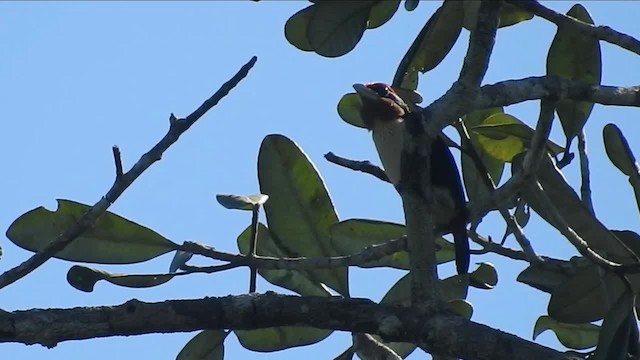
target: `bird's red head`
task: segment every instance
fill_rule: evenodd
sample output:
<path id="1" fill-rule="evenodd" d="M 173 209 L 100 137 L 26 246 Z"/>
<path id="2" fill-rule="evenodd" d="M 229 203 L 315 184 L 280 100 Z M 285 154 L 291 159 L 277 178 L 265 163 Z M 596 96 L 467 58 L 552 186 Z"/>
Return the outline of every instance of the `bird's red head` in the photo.
<path id="1" fill-rule="evenodd" d="M 361 117 L 365 125 L 371 131 L 377 122 L 384 123 L 399 121 L 409 110 L 407 105 L 393 89 L 392 87 L 384 83 L 376 82 L 375 83 L 355 84 L 353 86 L 360 98 L 362 103 L 361 113 Z"/>

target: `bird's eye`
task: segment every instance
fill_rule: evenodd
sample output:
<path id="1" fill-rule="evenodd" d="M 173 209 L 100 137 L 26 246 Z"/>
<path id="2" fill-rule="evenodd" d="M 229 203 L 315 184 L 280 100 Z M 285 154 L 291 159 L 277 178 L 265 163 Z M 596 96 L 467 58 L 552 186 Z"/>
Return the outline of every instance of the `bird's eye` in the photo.
<path id="1" fill-rule="evenodd" d="M 374 87 L 373 89 L 376 93 L 382 97 L 388 97 L 390 92 L 388 87 Z"/>

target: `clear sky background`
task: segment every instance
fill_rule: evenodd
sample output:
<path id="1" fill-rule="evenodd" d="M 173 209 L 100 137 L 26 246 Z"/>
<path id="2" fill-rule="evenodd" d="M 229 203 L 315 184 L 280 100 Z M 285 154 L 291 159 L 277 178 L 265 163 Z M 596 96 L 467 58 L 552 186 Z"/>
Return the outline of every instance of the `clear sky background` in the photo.
<path id="1" fill-rule="evenodd" d="M 185 117 L 255 54 L 260 60 L 246 79 L 188 132 L 113 205 L 110 210 L 149 227 L 178 243 L 193 239 L 227 251 L 236 251 L 236 236 L 250 223 L 249 213 L 225 210 L 215 200 L 215 193 L 258 193 L 256 166 L 258 148 L 265 134 L 281 133 L 296 141 L 316 164 L 325 181 L 341 219 L 368 218 L 402 222 L 401 202 L 392 187 L 364 174 L 337 167 L 322 159 L 328 150 L 349 158 L 378 160 L 369 135 L 342 122 L 335 111 L 338 100 L 356 82 L 391 81 L 397 64 L 422 26 L 441 2 L 423 1 L 415 12 L 407 13 L 402 7 L 391 21 L 377 30 L 367 31 L 354 51 L 334 60 L 299 51 L 287 42 L 282 32 L 286 19 L 310 3 L 301 1 L 215 2 L 0 2 L 0 110 L 3 118 L 0 151 L 4 176 L 0 176 L 0 228 L 5 229 L 22 213 L 41 205 L 55 210 L 57 197 L 93 204 L 111 187 L 114 175 L 111 145 L 120 146 L 127 169 L 167 131 L 169 113 Z M 119 288 L 100 282 L 93 293 L 79 292 L 66 283 L 66 273 L 72 263 L 53 259 L 24 279 L 0 291 L 1 310 L 121 304 L 131 298 L 149 301 L 246 293 L 249 273 L 243 269 L 218 274 L 182 277 L 160 287 L 142 290 Z M 610 228 L 640 230 L 634 196 L 626 180 L 608 161 L 602 143 L 602 127 L 614 121 L 625 133 L 637 156 L 640 152 L 638 110 L 596 106 L 586 126 L 597 216 Z M 489 255 L 473 257 L 472 262 L 489 261 L 498 267 L 500 281 L 493 291 L 470 290 L 469 299 L 474 305 L 474 320 L 530 339 L 535 320 L 546 312 L 548 296 L 514 280 L 527 264 Z M 195 332 L 66 342 L 52 349 L 18 344 L 3 344 L 0 351 L 6 359 L 135 358 L 172 359 Z M 557 27 L 538 18 L 500 30 L 485 83 L 544 74 L 546 54 Z M 260 359 L 332 359 L 351 343 L 348 333 L 336 333 L 317 345 L 274 353 L 253 353 L 243 349 L 232 335 L 225 342 L 227 359 L 255 358 Z M 640 4 L 636 2 L 584 1 L 595 21 L 639 37 Z M 420 90 L 427 104 L 442 94 L 458 76 L 469 33 L 464 30 L 453 50 L 437 69 L 421 77 Z M 640 84 L 640 57 L 603 42 L 603 84 L 631 86 Z M 351 295 L 379 300 L 402 273 L 388 270 L 351 270 Z M 578 254 L 559 233 L 534 217 L 525 230 L 539 254 L 565 258 Z M 171 254 L 147 263 L 131 266 L 98 266 L 111 271 L 156 273 L 168 270 Z M 31 254 L 4 240 L 1 272 L 20 263 Z M 506 111 L 533 125 L 537 117 L 538 102 L 509 107 Z M 504 230 L 503 221 L 494 217 L 482 224 L 481 233 L 500 239 Z M 579 187 L 578 161 L 564 171 L 571 184 Z M 537 338 L 544 345 L 562 348 L 550 331 Z M 573 2 L 550 1 L 545 4 L 565 13 Z M 551 137 L 561 145 L 565 141 L 557 122 Z M 260 280 L 258 290 L 278 289 Z M 454 273 L 449 263 L 440 270 L 444 276 Z M 424 358 L 420 350 L 411 359 Z M 506 245 L 517 248 L 512 237 Z"/>

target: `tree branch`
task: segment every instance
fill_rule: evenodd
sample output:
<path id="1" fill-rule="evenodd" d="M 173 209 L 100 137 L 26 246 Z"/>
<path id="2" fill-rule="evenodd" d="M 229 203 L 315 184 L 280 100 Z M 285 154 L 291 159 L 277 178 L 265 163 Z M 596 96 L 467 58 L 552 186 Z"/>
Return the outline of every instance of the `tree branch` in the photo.
<path id="1" fill-rule="evenodd" d="M 555 24 L 559 27 L 568 27 L 584 35 L 588 36 L 611 43 L 634 53 L 640 55 L 640 41 L 631 36 L 615 30 L 608 26 L 597 26 L 590 24 L 581 21 L 563 14 L 558 13 L 546 7 L 535 0 L 508 0 L 508 2 L 549 21 Z"/>
<path id="2" fill-rule="evenodd" d="M 483 325 L 468 321 L 443 307 L 428 316 L 419 316 L 411 308 L 377 304 L 367 299 L 346 299 L 338 297 L 302 297 L 267 293 L 235 296 L 214 297 L 192 300 L 172 300 L 154 303 L 131 300 L 121 305 L 64 309 L 36 309 L 24 311 L 0 312 L 0 342 L 36 344 L 52 347 L 63 341 L 116 336 L 124 336 L 157 333 L 187 332 L 203 329 L 241 329 L 245 330 L 278 326 L 308 326 L 319 328 L 380 335 L 384 340 L 412 342 L 434 353 L 468 359 L 472 353 L 477 360 L 492 359 L 526 360 L 549 359 L 564 359 L 562 353 Z"/>
<path id="3" fill-rule="evenodd" d="M 325 159 L 330 162 L 340 166 L 372 175 L 381 180 L 390 183 L 390 181 L 387 176 L 384 170 L 368 161 L 358 161 L 345 158 L 335 155 L 332 151 L 324 155 Z"/>
<path id="4" fill-rule="evenodd" d="M 95 204 L 73 225 L 68 228 L 54 240 L 43 250 L 35 254 L 24 262 L 0 275 L 0 290 L 25 276 L 43 264 L 55 254 L 63 249 L 92 225 L 98 217 L 105 213 L 112 203 L 116 201 L 123 192 L 147 169 L 154 163 L 161 159 L 162 154 L 185 132 L 200 118 L 217 103 L 246 76 L 257 60 L 255 56 L 247 63 L 228 81 L 221 86 L 219 90 L 208 99 L 196 110 L 184 119 L 175 119 L 172 114 L 169 130 L 165 135 L 153 148 L 143 155 L 129 171 L 116 178 L 112 186 L 102 198 Z M 114 154 L 117 169 L 118 156 Z"/>
<path id="5" fill-rule="evenodd" d="M 591 193 L 589 160 L 587 154 L 586 135 L 583 128 L 578 135 L 578 147 L 580 163 L 581 181 L 581 199 L 583 203 L 592 215 L 595 216 Z"/>

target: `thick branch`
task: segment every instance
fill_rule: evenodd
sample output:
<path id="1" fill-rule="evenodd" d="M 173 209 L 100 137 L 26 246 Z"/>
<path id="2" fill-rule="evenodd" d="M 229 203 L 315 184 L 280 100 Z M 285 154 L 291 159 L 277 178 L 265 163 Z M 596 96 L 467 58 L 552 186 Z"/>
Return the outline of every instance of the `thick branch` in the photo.
<path id="1" fill-rule="evenodd" d="M 631 36 L 615 30 L 607 26 L 597 26 L 583 22 L 577 19 L 556 12 L 546 7 L 535 0 L 510 0 L 509 2 L 526 10 L 555 24 L 559 27 L 568 27 L 584 35 L 608 42 L 640 55 L 640 41 Z"/>
<path id="2" fill-rule="evenodd" d="M 506 106 L 530 100 L 535 100 L 550 97 L 561 99 L 568 99 L 592 102 L 604 105 L 612 105 L 640 107 L 640 86 L 628 87 L 620 87 L 600 85 L 592 85 L 582 82 L 554 76 L 544 76 L 540 77 L 531 77 L 520 79 L 503 81 L 495 84 L 482 86 L 473 106 L 473 110 L 501 106 Z"/>
<path id="3" fill-rule="evenodd" d="M 468 321 L 442 308 L 429 316 L 419 316 L 410 308 L 377 304 L 365 299 L 345 299 L 337 297 L 307 297 L 289 296 L 267 293 L 192 300 L 176 300 L 153 303 L 147 303 L 134 300 L 115 306 L 0 312 L 0 342 L 8 342 L 28 344 L 40 344 L 51 347 L 62 341 L 104 337 L 193 331 L 203 329 L 252 329 L 279 326 L 295 325 L 381 335 L 386 340 L 413 342 L 434 353 L 462 358 L 512 360 L 563 359 L 562 353 L 483 325 Z"/>
<path id="4" fill-rule="evenodd" d="M 115 156 L 117 175 L 113 185 L 103 197 L 95 204 L 74 224 L 68 228 L 54 240 L 43 250 L 35 254 L 24 262 L 0 275 L 0 289 L 11 284 L 25 276 L 43 264 L 55 254 L 63 249 L 92 225 L 119 197 L 140 175 L 154 163 L 160 160 L 164 152 L 186 131 L 201 117 L 217 103 L 246 76 L 257 60 L 255 56 L 247 63 L 228 81 L 196 110 L 185 119 L 175 119 L 172 115 L 168 132 L 153 148 L 143 155 L 130 170 L 120 176 L 122 170 L 118 168 L 120 153 L 113 150 Z"/>

